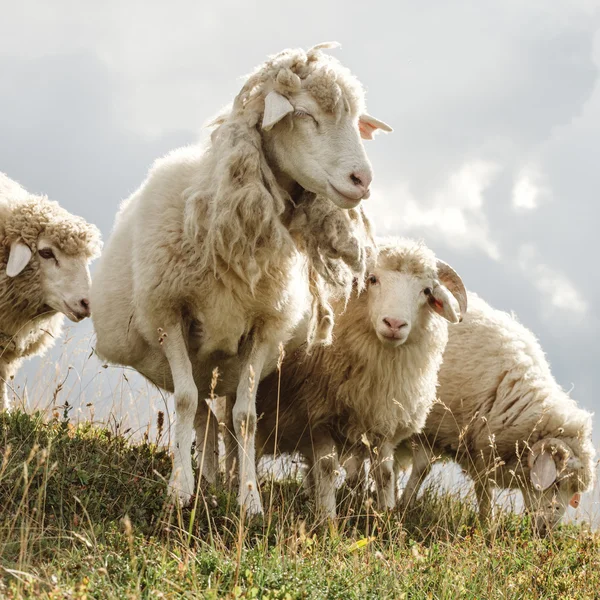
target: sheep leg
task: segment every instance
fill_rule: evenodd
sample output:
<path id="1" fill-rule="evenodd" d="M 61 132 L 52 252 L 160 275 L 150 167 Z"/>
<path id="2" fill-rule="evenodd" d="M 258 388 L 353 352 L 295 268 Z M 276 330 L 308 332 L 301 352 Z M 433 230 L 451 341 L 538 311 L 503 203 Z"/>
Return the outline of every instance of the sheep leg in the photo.
<path id="1" fill-rule="evenodd" d="M 311 467 L 313 489 L 315 498 L 315 506 L 317 518 L 324 519 L 334 519 L 336 516 L 336 494 L 335 483 L 337 471 L 339 464 L 337 452 L 333 440 L 330 436 L 325 436 L 317 440 L 314 440 L 312 450 Z"/>
<path id="2" fill-rule="evenodd" d="M 6 388 L 6 384 L 3 378 L 0 381 L 0 412 L 4 411 L 9 409 L 9 404 L 7 392 Z"/>
<path id="3" fill-rule="evenodd" d="M 434 458 L 433 453 L 425 443 L 420 442 L 416 442 L 413 452 L 413 461 L 411 473 L 408 481 L 399 501 L 399 509 L 405 509 L 414 503 L 421 485 L 431 470 Z"/>
<path id="4" fill-rule="evenodd" d="M 229 486 L 233 487 L 237 482 L 237 452 L 238 448 L 235 433 L 233 421 L 233 409 L 236 400 L 235 395 L 228 395 L 226 398 L 226 407 L 224 419 L 224 429 L 223 433 L 225 450 L 226 457 L 225 462 L 225 468 L 226 480 Z"/>
<path id="5" fill-rule="evenodd" d="M 259 492 L 256 471 L 256 449 L 255 438 L 257 417 L 256 410 L 256 398 L 257 388 L 268 352 L 269 346 L 254 340 L 252 335 L 248 341 L 252 346 L 247 360 L 243 362 L 235 402 L 231 413 L 238 447 L 239 459 L 239 480 L 238 503 L 251 515 L 264 513 Z"/>
<path id="6" fill-rule="evenodd" d="M 0 411 L 10 410 L 10 402 L 9 397 L 7 391 L 8 382 L 10 378 L 11 373 L 7 364 L 0 362 Z"/>
<path id="7" fill-rule="evenodd" d="M 394 509 L 396 503 L 395 492 L 395 485 L 396 481 L 394 469 L 394 447 L 388 442 L 384 442 L 379 449 L 379 454 L 375 463 L 373 466 L 377 497 L 378 506 L 380 510 Z"/>
<path id="8" fill-rule="evenodd" d="M 206 402 L 203 400 L 198 402 L 194 422 L 194 426 L 196 438 L 196 458 L 202 475 L 208 483 L 212 484 L 216 483 L 219 468 L 218 461 L 218 427 L 216 418 L 211 409 Z"/>
<path id="9" fill-rule="evenodd" d="M 313 468 L 312 461 L 309 465 L 307 459 L 307 464 L 303 467 L 302 472 L 302 476 L 301 493 L 306 497 L 310 498 L 314 496 L 315 485 L 314 478 Z"/>
<path id="10" fill-rule="evenodd" d="M 191 459 L 191 449 L 193 433 L 193 427 L 198 404 L 198 391 L 194 381 L 193 372 L 181 326 L 177 324 L 165 330 L 168 334 L 163 341 L 163 349 L 171 370 L 174 388 L 175 410 L 176 418 L 175 429 L 173 470 L 169 484 L 170 490 L 182 505 L 186 505 L 190 500 L 194 492 L 194 476 Z"/>
<path id="11" fill-rule="evenodd" d="M 486 478 L 476 480 L 475 485 L 475 492 L 478 504 L 480 518 L 483 523 L 489 522 L 493 516 L 493 488 L 490 481 Z"/>
<path id="12" fill-rule="evenodd" d="M 342 456 L 340 460 L 341 464 L 346 472 L 346 486 L 348 487 L 356 492 L 364 492 L 366 487 L 365 468 L 365 462 L 364 457 L 359 455 L 355 450 L 352 454 Z"/>

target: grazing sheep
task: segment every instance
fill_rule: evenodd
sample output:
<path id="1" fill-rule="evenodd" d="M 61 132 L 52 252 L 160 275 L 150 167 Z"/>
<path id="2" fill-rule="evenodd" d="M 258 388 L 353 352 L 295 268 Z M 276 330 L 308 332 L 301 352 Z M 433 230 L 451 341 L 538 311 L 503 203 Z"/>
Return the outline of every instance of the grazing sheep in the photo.
<path id="1" fill-rule="evenodd" d="M 0 411 L 10 408 L 6 386 L 24 358 L 40 354 L 52 345 L 61 332 L 63 314 L 75 323 L 90 315 L 89 292 L 90 280 L 88 262 L 100 252 L 101 244 L 99 230 L 81 218 L 74 216 L 47 198 L 30 194 L 17 183 L 0 172 L 0 322 Z"/>
<path id="2" fill-rule="evenodd" d="M 334 517 L 336 513 L 335 488 L 335 472 L 341 456 L 361 464 L 368 446 L 376 457 L 374 468 L 379 504 L 383 509 L 395 506 L 395 480 L 393 468 L 393 451 L 399 442 L 422 429 L 429 409 L 435 399 L 437 374 L 448 333 L 445 322 L 439 315 L 451 322 L 459 321 L 452 296 L 457 300 L 462 314 L 466 311 L 466 292 L 458 275 L 422 244 L 409 240 L 390 239 L 382 242 L 363 291 L 352 295 L 346 307 L 343 299 L 336 306 L 332 346 L 317 348 L 308 354 L 302 347 L 283 362 L 281 377 L 275 372 L 262 382 L 257 399 L 257 412 L 262 415 L 257 424 L 257 447 L 261 453 L 290 452 L 298 451 L 307 459 L 315 495 L 317 515 L 324 517 Z"/>
<path id="3" fill-rule="evenodd" d="M 156 162 L 142 186 L 123 204 L 92 285 L 93 318 L 97 335 L 97 352 L 108 361 L 132 366 L 159 387 L 174 392 L 176 412 L 174 464 L 170 487 L 182 503 L 187 503 L 195 490 L 190 451 L 194 426 L 200 468 L 207 481 L 214 481 L 218 471 L 216 422 L 204 399 L 210 395 L 213 369 L 219 367 L 218 394 L 236 395 L 232 418 L 239 447 L 240 483 L 238 501 L 250 514 L 263 512 L 256 479 L 254 435 L 256 419 L 255 399 L 258 382 L 276 363 L 279 345 L 288 341 L 312 301 L 313 318 L 307 335 L 313 343 L 329 340 L 332 316 L 324 290 L 326 282 L 338 285 L 337 276 L 347 277 L 349 270 L 335 267 L 341 262 L 360 263 L 362 252 L 351 228 L 360 220 L 360 209 L 346 220 L 333 216 L 341 209 L 352 209 L 368 196 L 372 173 L 360 137 L 370 138 L 375 129 L 391 129 L 364 113 L 364 93 L 359 82 L 335 60 L 320 51 L 323 46 L 307 51 L 287 49 L 261 65 L 248 79 L 229 110 L 219 116 L 206 149 L 185 147 Z M 314 219 L 315 202 L 332 218 L 332 238 L 322 241 L 321 224 Z M 349 237 L 355 247 L 340 248 Z M 340 235 L 340 227 L 350 235 Z"/>
<path id="4" fill-rule="evenodd" d="M 558 522 L 569 503 L 574 506 L 578 505 L 580 493 L 589 489 L 594 481 L 594 450 L 591 440 L 591 414 L 581 409 L 555 381 L 543 352 L 535 336 L 512 316 L 492 308 L 476 295 L 469 293 L 469 312 L 461 324 L 451 328 L 439 377 L 439 402 L 432 408 L 422 434 L 414 439 L 413 469 L 401 499 L 402 506 L 413 501 L 434 460 L 441 455 L 453 458 L 474 479 L 481 517 L 485 519 L 491 518 L 493 487 L 521 489 L 525 506 L 536 515 L 535 526 L 541 533 Z M 397 466 L 401 467 L 407 448 L 405 444 L 397 453 Z"/>

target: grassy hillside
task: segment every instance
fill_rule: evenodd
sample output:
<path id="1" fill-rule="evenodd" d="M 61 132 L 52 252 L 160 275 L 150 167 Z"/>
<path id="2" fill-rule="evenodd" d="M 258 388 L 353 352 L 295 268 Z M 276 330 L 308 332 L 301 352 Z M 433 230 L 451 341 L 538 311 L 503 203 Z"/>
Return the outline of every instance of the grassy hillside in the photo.
<path id="1" fill-rule="evenodd" d="M 597 598 L 600 594 L 600 536 L 581 527 L 563 526 L 549 539 L 539 540 L 532 537 L 527 518 L 504 514 L 494 531 L 482 532 L 472 506 L 451 496 L 427 492 L 418 508 L 406 516 L 382 516 L 353 496 L 340 497 L 342 517 L 337 527 L 315 522 L 296 482 L 279 483 L 262 487 L 267 514 L 261 522 L 241 523 L 233 495 L 224 490 L 200 490 L 194 507 L 181 512 L 173 509 L 164 495 L 171 462 L 167 453 L 149 441 L 133 444 L 107 430 L 84 425 L 75 427 L 62 417 L 46 423 L 40 415 L 0 414 L 0 597 L 5 598 L 354 598 Z"/>

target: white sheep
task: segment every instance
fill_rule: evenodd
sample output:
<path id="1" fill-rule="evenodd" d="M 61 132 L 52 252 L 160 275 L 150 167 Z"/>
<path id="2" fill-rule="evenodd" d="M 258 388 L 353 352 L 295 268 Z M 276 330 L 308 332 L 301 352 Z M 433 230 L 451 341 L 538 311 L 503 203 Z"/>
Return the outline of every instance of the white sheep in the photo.
<path id="1" fill-rule="evenodd" d="M 7 386 L 24 358 L 40 354 L 52 345 L 61 332 L 63 314 L 75 323 L 90 315 L 89 292 L 90 280 L 88 262 L 100 252 L 101 244 L 98 228 L 73 215 L 45 197 L 30 194 L 17 183 L 0 172 L 0 410 L 9 409 Z"/>
<path id="2" fill-rule="evenodd" d="M 556 524 L 565 511 L 567 504 L 578 505 L 580 492 L 588 490 L 594 482 L 594 450 L 591 439 L 592 415 L 581 409 L 555 381 L 545 356 L 535 336 L 511 315 L 492 308 L 476 295 L 468 293 L 469 311 L 460 325 L 452 327 L 439 376 L 439 401 L 432 409 L 422 434 L 413 440 L 414 454 L 412 471 L 401 499 L 402 507 L 415 500 L 419 488 L 436 458 L 442 456 L 454 458 L 474 481 L 481 517 L 485 520 L 492 516 L 493 487 L 521 489 L 527 509 L 536 515 L 535 528 L 541 532 Z M 405 444 L 397 452 L 397 468 L 403 467 L 407 449 Z"/>
<path id="3" fill-rule="evenodd" d="M 357 206 L 369 193 L 372 171 L 359 137 L 370 138 L 374 130 L 391 128 L 365 114 L 363 88 L 351 73 L 317 47 L 309 51 L 287 50 L 269 59 L 250 76 L 228 111 L 218 117 L 207 148 L 187 147 L 156 162 L 143 185 L 123 204 L 92 285 L 93 318 L 97 336 L 96 352 L 110 362 L 132 366 L 158 386 L 174 392 L 176 411 L 174 466 L 170 486 L 181 502 L 187 503 L 195 490 L 190 451 L 194 426 L 201 473 L 211 482 L 217 477 L 217 425 L 204 400 L 210 394 L 213 368 L 221 371 L 216 393 L 236 395 L 233 416 L 241 473 L 238 501 L 250 514 L 263 512 L 255 474 L 255 395 L 260 378 L 275 366 L 279 344 L 287 342 L 313 300 L 313 317 L 309 337 L 316 342 L 329 339 L 332 318 L 323 291 L 322 276 L 334 283 L 344 269 L 331 271 L 330 266 L 346 259 L 334 244 L 310 243 L 310 237 L 321 232 L 308 205 L 320 201 L 331 214 Z"/>
<path id="4" fill-rule="evenodd" d="M 351 296 L 346 307 L 343 299 L 336 307 L 332 346 L 317 348 L 308 354 L 302 347 L 283 362 L 281 376 L 275 372 L 261 383 L 257 400 L 259 419 L 257 429 L 257 447 L 260 453 L 291 452 L 299 451 L 307 460 L 315 495 L 316 511 L 319 516 L 330 518 L 336 515 L 335 486 L 336 471 L 339 462 L 361 464 L 369 447 L 375 460 L 374 467 L 379 506 L 391 509 L 395 504 L 395 480 L 393 466 L 393 453 L 397 444 L 422 429 L 429 409 L 435 399 L 437 374 L 448 335 L 445 320 L 456 322 L 459 318 L 455 309 L 455 298 L 463 314 L 466 310 L 466 292 L 459 276 L 422 244 L 411 240 L 390 239 L 379 242 L 377 259 L 369 271 L 366 289 Z"/>

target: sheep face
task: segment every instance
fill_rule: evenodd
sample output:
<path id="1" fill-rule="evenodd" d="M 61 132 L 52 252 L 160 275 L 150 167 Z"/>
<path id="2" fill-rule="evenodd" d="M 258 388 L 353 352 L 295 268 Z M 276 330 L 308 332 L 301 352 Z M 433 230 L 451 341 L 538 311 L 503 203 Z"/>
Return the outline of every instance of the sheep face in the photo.
<path id="1" fill-rule="evenodd" d="M 328 197 L 339 207 L 345 209 L 355 208 L 363 198 L 369 197 L 372 178 L 372 169 L 361 140 L 361 129 L 366 125 L 346 105 L 335 112 L 326 112 L 308 92 L 300 91 L 287 97 L 273 91 L 266 96 L 263 130 L 266 151 L 280 178 L 288 181 L 291 186 L 295 182 L 310 192 Z M 388 126 L 380 123 L 381 129 Z"/>
<path id="2" fill-rule="evenodd" d="M 89 291 L 91 282 L 88 266 L 88 257 L 80 255 L 68 255 L 47 239 L 39 238 L 37 250 L 39 265 L 39 274 L 46 304 L 51 308 L 66 315 L 71 321 L 78 322 L 90 315 Z"/>
<path id="3" fill-rule="evenodd" d="M 460 276 L 446 263 L 434 257 L 431 251 L 417 244 L 407 245 L 384 242 L 379 244 L 379 255 L 376 264 L 367 279 L 368 311 L 372 327 L 378 338 L 383 344 L 396 347 L 406 342 L 414 328 L 421 329 L 427 325 L 427 320 L 435 313 L 452 323 L 457 323 L 467 310 L 467 294 Z"/>
<path id="4" fill-rule="evenodd" d="M 575 507 L 579 505 L 580 498 L 577 471 L 581 466 L 566 443 L 562 440 L 550 438 L 538 441 L 532 448 L 529 458 L 529 480 L 522 490 L 525 505 L 528 512 L 532 515 L 534 530 L 541 535 L 545 535 L 557 524 L 564 514 L 568 505 Z"/>
<path id="5" fill-rule="evenodd" d="M 573 480 L 569 478 L 554 484 L 548 489 L 541 491 L 529 487 L 523 491 L 523 496 L 525 505 L 527 512 L 531 514 L 533 528 L 539 535 L 544 536 L 555 527 L 565 513 L 568 505 L 577 507 L 580 500 L 580 496 L 573 484 Z"/>
<path id="6" fill-rule="evenodd" d="M 408 340 L 413 327 L 430 312 L 429 297 L 434 285 L 433 277 L 429 277 L 424 274 L 418 275 L 377 268 L 372 271 L 367 280 L 368 308 L 372 326 L 378 338 L 382 344 L 394 347 L 400 346 Z"/>

